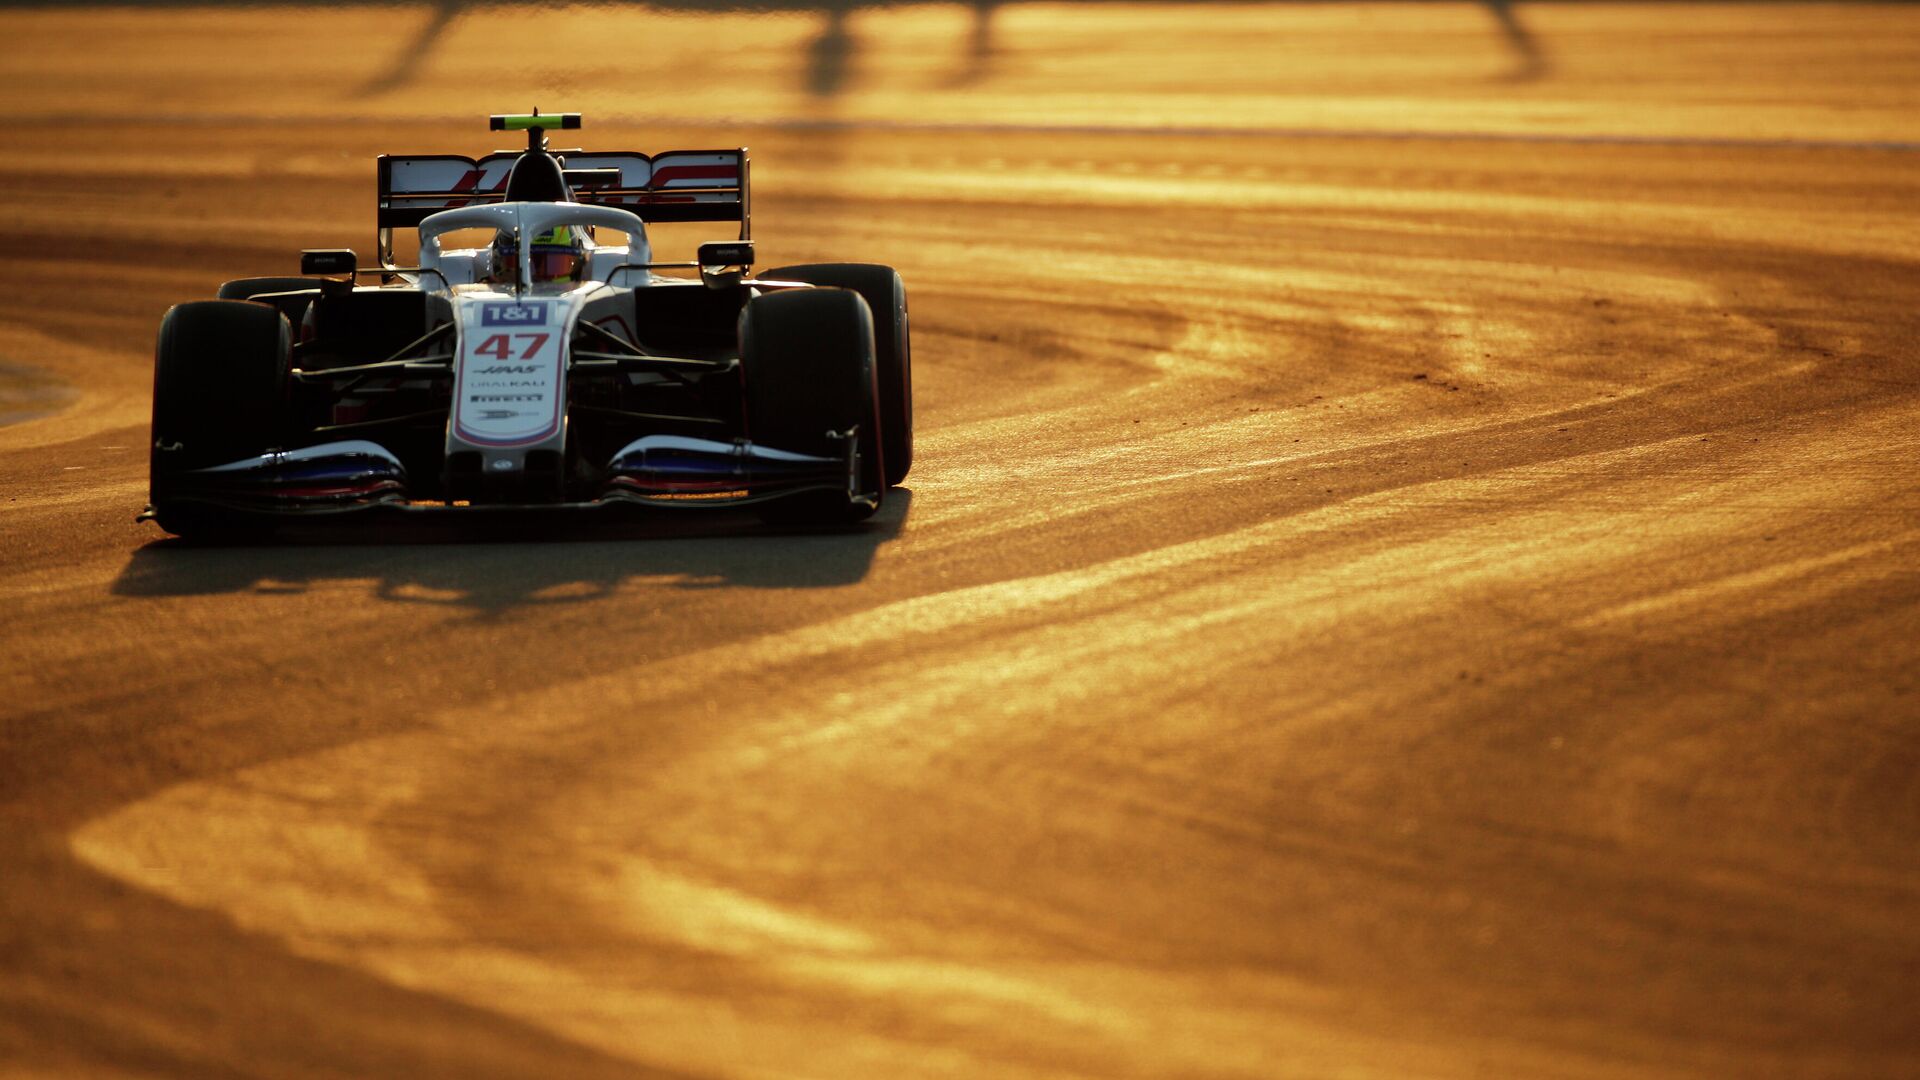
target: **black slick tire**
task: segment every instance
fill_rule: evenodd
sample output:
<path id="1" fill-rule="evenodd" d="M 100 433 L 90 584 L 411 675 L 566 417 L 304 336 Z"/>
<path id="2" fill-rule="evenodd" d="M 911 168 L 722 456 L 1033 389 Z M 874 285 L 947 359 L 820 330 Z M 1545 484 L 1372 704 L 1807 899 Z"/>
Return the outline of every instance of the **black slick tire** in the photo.
<path id="1" fill-rule="evenodd" d="M 742 315 L 740 332 L 748 437 L 759 445 L 827 457 L 841 456 L 844 444 L 828 433 L 858 428 L 858 470 L 860 486 L 875 497 L 873 505 L 849 499 L 844 491 L 812 491 L 758 505 L 762 519 L 780 524 L 845 524 L 861 520 L 873 514 L 885 489 L 883 451 L 871 434 L 881 428 L 874 360 L 873 323 L 867 304 L 854 292 L 836 289 L 776 292 L 750 300 Z"/>
<path id="2" fill-rule="evenodd" d="M 177 478 L 186 471 L 243 459 L 275 448 L 280 443 L 286 409 L 291 330 L 286 318 L 274 307 L 242 301 L 218 300 L 178 304 L 163 316 L 156 346 L 150 461 L 150 498 L 157 520 L 164 530 L 181 536 L 202 537 L 259 531 L 249 518 L 174 497 Z"/>
<path id="3" fill-rule="evenodd" d="M 899 274 L 889 266 L 873 264 L 804 264 L 777 268 L 761 275 L 770 280 L 802 281 L 819 286 L 852 290 L 860 294 L 871 310 L 874 325 L 876 370 L 881 410 L 881 424 L 887 484 L 895 487 L 904 481 L 911 467 L 913 452 L 913 417 L 910 339 L 906 288 Z"/>

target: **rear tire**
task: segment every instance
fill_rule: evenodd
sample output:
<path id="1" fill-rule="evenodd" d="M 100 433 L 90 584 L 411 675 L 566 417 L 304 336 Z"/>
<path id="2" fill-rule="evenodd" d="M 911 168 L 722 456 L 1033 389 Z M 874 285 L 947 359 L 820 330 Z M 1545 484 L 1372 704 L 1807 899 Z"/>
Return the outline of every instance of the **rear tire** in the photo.
<path id="1" fill-rule="evenodd" d="M 251 302 L 217 300 L 178 304 L 163 316 L 156 347 L 149 492 L 157 521 L 169 532 L 192 537 L 259 531 L 248 519 L 201 504 L 175 501 L 173 488 L 183 472 L 263 454 L 282 442 L 292 333 L 286 318 L 273 307 Z"/>
<path id="2" fill-rule="evenodd" d="M 804 264 L 774 269 L 763 275 L 770 280 L 790 280 L 828 287 L 848 289 L 860 294 L 871 310 L 874 326 L 876 371 L 881 412 L 882 443 L 887 484 L 895 487 L 903 481 L 911 468 L 913 448 L 913 419 L 910 342 L 907 295 L 901 276 L 891 267 L 874 264 Z"/>
<path id="3" fill-rule="evenodd" d="M 741 318 L 741 342 L 748 434 L 756 444 L 818 456 L 840 456 L 843 444 L 827 434 L 858 427 L 857 463 L 860 486 L 876 496 L 873 507 L 849 499 L 844 491 L 808 492 L 758 506 L 763 521 L 795 524 L 846 524 L 872 516 L 886 487 L 882 452 L 873 435 L 881 430 L 874 360 L 873 320 L 865 302 L 853 291 L 823 289 L 774 293 L 750 300 Z"/>

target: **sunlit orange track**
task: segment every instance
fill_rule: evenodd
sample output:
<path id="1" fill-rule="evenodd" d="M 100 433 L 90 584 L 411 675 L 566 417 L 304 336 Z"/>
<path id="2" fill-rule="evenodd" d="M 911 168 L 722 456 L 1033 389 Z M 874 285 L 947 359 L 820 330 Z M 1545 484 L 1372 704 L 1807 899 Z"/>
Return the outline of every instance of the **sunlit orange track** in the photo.
<path id="1" fill-rule="evenodd" d="M 1906 6 L 1074 4 L 716 12 L 674 8 L 1 7 L 0 413 L 42 412 L 0 433 L 0 1077 L 1909 1077 L 1920 1071 L 1920 438 L 1920 9 Z M 586 113 L 585 146 L 752 145 L 757 236 L 766 265 L 853 258 L 898 264 L 912 290 L 919 428 L 916 470 L 868 529 L 797 536 L 687 510 L 654 524 L 311 535 L 274 548 L 185 549 L 141 524 L 151 343 L 160 312 L 233 276 L 289 272 L 299 247 L 371 246 L 373 154 L 491 150 L 483 115 L 538 106 Z"/>

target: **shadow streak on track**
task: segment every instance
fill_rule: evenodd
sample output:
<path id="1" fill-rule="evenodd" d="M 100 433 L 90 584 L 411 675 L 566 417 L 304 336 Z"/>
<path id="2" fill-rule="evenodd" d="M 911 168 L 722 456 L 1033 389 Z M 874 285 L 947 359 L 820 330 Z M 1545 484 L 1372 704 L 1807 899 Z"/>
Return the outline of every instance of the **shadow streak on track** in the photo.
<path id="1" fill-rule="evenodd" d="M 356 91 L 355 96 L 362 97 L 374 96 L 401 88 L 412 80 L 420 63 L 457 20 L 464 4 L 451 0 L 442 0 L 434 5 L 430 17 L 396 53 L 392 64 L 387 70 L 364 83 Z"/>
<path id="2" fill-rule="evenodd" d="M 859 49 L 848 25 L 849 16 L 862 9 L 913 6 L 921 0 L 657 0 L 624 5 L 671 12 L 712 13 L 720 12 L 775 13 L 818 12 L 825 22 L 808 49 L 809 64 L 803 85 L 818 97 L 833 97 L 845 89 Z M 402 89 L 413 81 L 436 46 L 465 12 L 480 5 L 495 6 L 494 0 L 431 0 L 427 19 L 396 52 L 389 68 L 355 88 L 355 97 L 370 97 Z M 1506 78 L 1517 83 L 1545 75 L 1548 65 L 1540 43 L 1519 19 L 1514 0 L 1470 0 L 1487 8 L 1522 65 Z M 1010 0 L 966 0 L 972 12 L 965 64 L 948 81 L 949 87 L 963 87 L 986 75 L 994 57 L 993 17 Z M 81 0 L 73 3 L 54 3 L 49 0 L 0 0 L 0 9 L 87 6 L 259 6 L 256 0 Z M 1183 0 L 1195 4 L 1247 4 L 1260 0 Z M 313 0 L 289 0 L 284 6 L 315 5 Z M 603 0 L 599 6 L 618 7 L 618 0 Z M 1331 3 L 1339 0 L 1303 0 L 1308 3 Z M 1433 0 L 1404 0 L 1417 4 Z M 544 6 L 536 0 L 527 7 Z"/>
<path id="3" fill-rule="evenodd" d="M 191 707 L 133 690 L 122 708 L 86 718 L 28 712 L 0 730 L 13 752 L 0 759 L 0 865 L 0 967 L 39 974 L 27 984 L 0 982 L 0 1045 L 30 1072 L 68 1075 L 73 1047 L 126 1073 L 181 1078 L 244 1076 L 232 1062 L 270 1062 L 280 1076 L 388 1075 L 630 1077 L 645 1080 L 705 1080 L 705 1074 L 648 1067 L 643 1040 L 629 1057 L 611 1055 L 520 1019 L 301 955 L 281 938 L 128 886 L 75 859 L 65 833 L 109 805 L 130 803 L 172 785 L 350 744 L 368 734 L 361 706 L 302 710 L 296 723 L 223 723 Z M 136 550 L 111 589 L 117 596 L 145 599 L 301 588 L 329 580 L 377 578 L 382 599 L 470 607 L 487 619 L 532 605 L 593 600 L 632 576 L 669 577 L 675 587 L 815 588 L 851 584 L 866 577 L 878 547 L 899 535 L 910 509 L 911 491 L 897 488 L 876 520 L 855 531 L 770 530 L 743 514 L 658 514 L 628 523 L 597 521 L 562 527 L 532 519 L 474 527 L 405 521 L 386 525 L 349 521 L 294 533 L 295 546 L 200 547 L 165 539 Z M 41 738 L 74 734 L 77 725 L 88 749 L 57 761 L 31 751 Z M 181 957 L 180 942 L 193 942 L 192 957 L 218 957 L 216 964 Z M 177 750 L 198 747 L 191 765 Z"/>
<path id="4" fill-rule="evenodd" d="M 849 531 L 775 531 L 740 513 L 620 525 L 595 522 L 556 527 L 535 517 L 477 528 L 458 523 L 340 521 L 329 527 L 290 531 L 284 543 L 245 547 L 202 547 L 176 539 L 160 540 L 135 551 L 111 589 L 115 596 L 138 597 L 227 594 L 245 591 L 297 592 L 321 581 L 379 578 L 375 597 L 393 602 L 444 604 L 497 614 L 528 606 L 574 603 L 609 596 L 629 577 L 665 578 L 678 588 L 827 588 L 854 584 L 866 577 L 879 546 L 895 538 L 904 526 L 911 502 L 910 490 L 895 489 L 880 514 L 863 528 Z M 468 546 L 468 558 L 448 558 L 448 544 Z"/>
<path id="5" fill-rule="evenodd" d="M 669 12 L 819 13 L 825 22 L 809 48 L 805 88 L 815 96 L 830 97 L 843 92 L 857 57 L 858 44 L 848 27 L 848 18 L 859 10 L 918 5 L 922 0 L 657 0 L 623 5 Z M 467 10 L 482 6 L 503 6 L 495 0 L 430 0 L 428 18 L 395 53 L 390 66 L 355 89 L 356 97 L 376 96 L 409 86 L 439 42 Z M 1525 82 L 1547 75 L 1550 65 L 1545 47 L 1520 18 L 1517 0 L 1464 0 L 1486 8 L 1519 64 L 1504 81 Z M 973 13 L 965 64 L 947 83 L 957 89 L 978 80 L 988 72 L 994 55 L 993 17 L 1012 0 L 966 0 Z M 64 4 L 46 0 L 0 0 L 0 9 L 96 6 L 260 6 L 257 0 L 73 0 Z M 1242 5 L 1261 0 L 1182 0 L 1195 5 Z M 288 0 L 280 6 L 323 6 L 312 0 Z M 1907 5 L 1920 0 L 1867 0 L 1880 5 Z M 600 0 L 603 7 L 623 6 L 621 0 Z M 1336 3 L 1341 0 L 1298 0 L 1307 4 Z M 1445 0 L 1398 0 L 1422 5 Z M 1664 3 L 1687 4 L 1696 0 L 1658 0 Z M 536 0 L 526 7 L 547 6 Z"/>
<path id="6" fill-rule="evenodd" d="M 1520 82 L 1538 78 L 1547 73 L 1548 66 L 1545 54 L 1539 42 L 1519 19 L 1513 0 L 1482 0 L 1485 5 L 1496 20 L 1510 47 L 1521 62 L 1521 67 L 1509 76 L 1510 80 Z"/>
<path id="7" fill-rule="evenodd" d="M 0 1040 L 24 1075 L 83 1075 L 104 1068 L 113 1074 L 192 1079 L 265 1075 L 234 1063 L 272 1063 L 273 1075 L 292 1077 L 425 1075 L 499 1078 L 573 1077 L 633 1080 L 705 1080 L 702 1074 L 651 1068 L 583 1046 L 517 1019 L 290 952 L 283 940 L 242 929 L 222 914 L 199 911 L 135 890 L 81 863 L 45 832 L 0 839 L 0 855 L 11 869 L 33 867 L 0 883 L 0 959 L 9 969 L 42 973 L 31 992 L 20 993 L 17 983 L 0 989 Z M 51 890 L 68 899 L 81 917 L 49 918 L 43 898 Z M 197 955 L 221 957 L 219 964 L 181 962 L 179 943 L 191 942 Z M 89 1067 L 76 1071 L 71 1054 L 84 1047 Z"/>

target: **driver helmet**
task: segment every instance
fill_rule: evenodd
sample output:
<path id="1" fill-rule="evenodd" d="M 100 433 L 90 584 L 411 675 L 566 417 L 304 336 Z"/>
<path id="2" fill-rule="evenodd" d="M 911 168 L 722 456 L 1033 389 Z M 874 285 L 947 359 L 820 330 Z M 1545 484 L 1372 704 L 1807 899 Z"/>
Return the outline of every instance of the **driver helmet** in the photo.
<path id="1" fill-rule="evenodd" d="M 587 260 L 582 229 L 561 225 L 534 235 L 531 249 L 531 281 L 536 284 L 560 281 L 579 281 L 583 277 Z M 511 230 L 501 230 L 496 236 L 492 246 L 492 277 L 497 281 L 512 281 L 515 276 L 519 255 L 517 234 Z"/>

